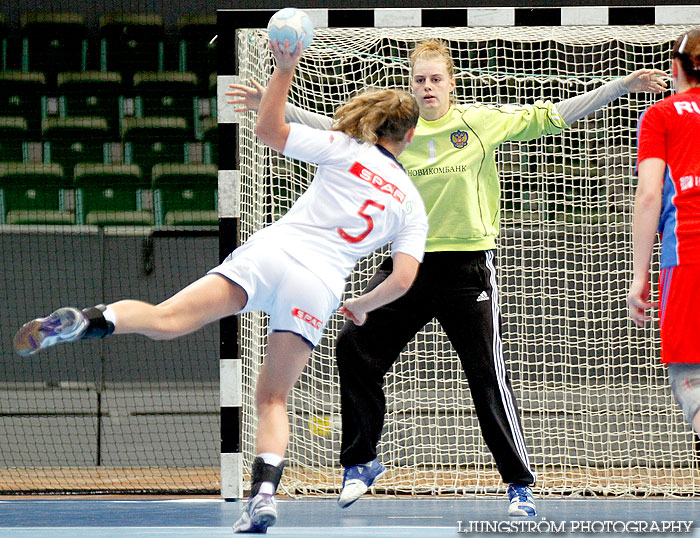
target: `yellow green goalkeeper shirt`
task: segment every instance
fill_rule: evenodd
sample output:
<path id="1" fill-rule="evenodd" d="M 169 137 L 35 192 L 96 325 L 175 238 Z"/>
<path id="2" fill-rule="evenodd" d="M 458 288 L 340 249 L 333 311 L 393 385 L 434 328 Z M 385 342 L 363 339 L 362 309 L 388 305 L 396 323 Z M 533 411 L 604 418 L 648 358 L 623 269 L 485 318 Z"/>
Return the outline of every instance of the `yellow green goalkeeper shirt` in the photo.
<path id="1" fill-rule="evenodd" d="M 476 104 L 453 105 L 443 117 L 434 121 L 419 120 L 413 140 L 398 158 L 423 198 L 429 222 L 426 252 L 451 251 L 472 251 L 494 249 L 499 227 L 500 205 L 500 188 L 494 153 L 500 144 L 507 140 L 522 141 L 534 139 L 546 134 L 557 134 L 567 127 L 552 102 L 538 101 L 531 105 L 519 106 L 514 105 L 496 106 Z"/>

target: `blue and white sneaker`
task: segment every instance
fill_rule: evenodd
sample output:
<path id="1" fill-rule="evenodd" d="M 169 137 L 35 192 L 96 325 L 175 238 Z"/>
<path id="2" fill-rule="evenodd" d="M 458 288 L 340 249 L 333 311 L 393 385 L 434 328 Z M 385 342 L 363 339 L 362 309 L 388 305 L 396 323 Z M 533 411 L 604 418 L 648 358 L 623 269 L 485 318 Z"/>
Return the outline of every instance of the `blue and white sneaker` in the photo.
<path id="1" fill-rule="evenodd" d="M 273 526 L 277 520 L 277 510 L 274 495 L 260 493 L 249 500 L 239 519 L 233 526 L 234 533 L 258 533 L 262 534 L 267 533 L 268 527 Z"/>
<path id="2" fill-rule="evenodd" d="M 22 356 L 27 356 L 35 353 L 41 349 L 63 342 L 68 342 L 80 339 L 90 323 L 79 309 L 70 307 L 63 307 L 44 318 L 38 318 L 24 324 L 14 336 L 13 343 L 15 351 Z"/>
<path id="3" fill-rule="evenodd" d="M 526 485 L 519 485 L 511 484 L 508 488 L 507 492 L 509 497 L 510 503 L 508 511 L 509 516 L 527 517 L 536 515 L 536 509 L 531 488 Z"/>
<path id="4" fill-rule="evenodd" d="M 345 508 L 349 506 L 359 499 L 374 483 L 374 482 L 386 473 L 386 468 L 375 459 L 368 464 L 353 465 L 345 468 L 343 482 L 343 486 L 337 502 L 341 508 Z"/>

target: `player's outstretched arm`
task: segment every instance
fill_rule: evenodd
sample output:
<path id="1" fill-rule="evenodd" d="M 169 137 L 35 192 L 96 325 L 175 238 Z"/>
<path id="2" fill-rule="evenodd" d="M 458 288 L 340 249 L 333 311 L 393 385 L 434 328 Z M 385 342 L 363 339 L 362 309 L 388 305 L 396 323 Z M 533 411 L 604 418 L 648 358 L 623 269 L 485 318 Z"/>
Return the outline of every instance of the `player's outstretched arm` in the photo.
<path id="1" fill-rule="evenodd" d="M 663 71 L 652 69 L 640 69 L 629 74 L 623 78 L 605 84 L 593 90 L 562 101 L 555 105 L 563 121 L 568 125 L 588 115 L 623 95 L 627 93 L 648 92 L 657 94 L 662 92 L 668 87 L 663 78 L 667 76 Z"/>
<path id="2" fill-rule="evenodd" d="M 657 305 L 649 301 L 649 273 L 652 251 L 656 236 L 661 206 L 663 182 L 666 164 L 661 158 L 648 158 L 640 162 L 638 168 L 638 175 L 639 179 L 635 197 L 635 201 L 633 221 L 633 279 L 627 298 L 630 317 L 639 327 L 652 318 L 645 312 Z"/>
<path id="3" fill-rule="evenodd" d="M 280 151 L 284 150 L 290 130 L 289 124 L 285 120 L 285 106 L 289 89 L 296 66 L 302 54 L 302 46 L 296 46 L 294 52 L 290 52 L 290 47 L 286 39 L 287 45 L 282 45 L 277 40 L 269 44 L 277 63 L 268 86 L 261 99 L 256 126 L 256 134 L 263 142 L 273 149 Z"/>
<path id="4" fill-rule="evenodd" d="M 399 298 L 409 290 L 415 279 L 420 263 L 410 255 L 399 252 L 393 256 L 393 266 L 392 273 L 379 285 L 371 291 L 358 297 L 346 300 L 340 308 L 338 312 L 358 325 L 362 325 L 366 320 L 368 313 Z"/>

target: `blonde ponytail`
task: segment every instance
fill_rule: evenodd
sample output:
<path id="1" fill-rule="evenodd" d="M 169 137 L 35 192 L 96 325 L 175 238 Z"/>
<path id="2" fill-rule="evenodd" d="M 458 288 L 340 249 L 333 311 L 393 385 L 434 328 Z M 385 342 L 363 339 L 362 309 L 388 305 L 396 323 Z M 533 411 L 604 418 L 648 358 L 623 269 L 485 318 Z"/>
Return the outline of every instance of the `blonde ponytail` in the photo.
<path id="1" fill-rule="evenodd" d="M 371 90 L 358 95 L 342 106 L 335 112 L 333 130 L 343 132 L 357 139 L 374 145 L 380 137 L 399 142 L 403 140 L 408 131 L 416 125 L 419 113 L 417 104 L 413 96 L 401 90 L 385 89 L 387 90 Z"/>

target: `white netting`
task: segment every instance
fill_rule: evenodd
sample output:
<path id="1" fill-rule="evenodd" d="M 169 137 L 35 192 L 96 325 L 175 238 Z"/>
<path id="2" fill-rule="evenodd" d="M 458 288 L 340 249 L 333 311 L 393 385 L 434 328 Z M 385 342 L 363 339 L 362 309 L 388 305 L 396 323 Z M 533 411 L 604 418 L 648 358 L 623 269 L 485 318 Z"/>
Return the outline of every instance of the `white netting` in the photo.
<path id="1" fill-rule="evenodd" d="M 503 192 L 499 261 L 505 356 L 521 410 L 526 442 L 538 476 L 537 493 L 652 494 L 689 495 L 700 489 L 694 437 L 674 402 L 658 357 L 659 342 L 656 328 L 637 329 L 628 321 L 625 298 L 631 275 L 631 221 L 634 187 L 635 132 L 638 115 L 660 97 L 646 93 L 623 97 L 559 135 L 525 143 L 505 143 L 498 156 Z M 437 36 L 448 41 L 458 70 L 457 102 L 524 103 L 540 98 L 557 101 L 574 96 L 641 67 L 669 68 L 671 44 L 686 28 L 678 26 L 622 27 L 318 29 L 315 41 L 302 58 L 291 92 L 291 102 L 327 116 L 353 93 L 368 86 L 408 86 L 410 50 L 418 40 Z M 385 431 L 379 448 L 381 461 L 391 470 L 378 489 L 396 493 L 490 493 L 503 490 L 491 456 L 483 442 L 459 359 L 434 320 L 409 344 L 386 379 L 388 406 Z M 333 343 L 341 322 L 337 315 L 330 321 L 323 341 L 290 398 L 291 440 L 283 488 L 298 494 L 334 493 L 339 488 L 343 474 L 338 464 L 340 411 Z M 239 142 L 241 177 L 241 241 L 285 212 L 307 184 L 314 167 L 285 159 L 259 143 L 254 134 L 254 114 L 242 117 Z M 256 373 L 263 356 L 266 327 L 264 316 L 246 315 L 241 335 L 245 397 L 244 452 L 248 463 L 254 452 L 255 418 L 252 404 Z M 251 76 L 266 84 L 273 66 L 263 30 L 240 31 L 238 42 L 239 74 L 244 81 Z M 352 276 L 349 290 L 360 292 L 382 256 L 378 255 L 360 263 Z"/>

